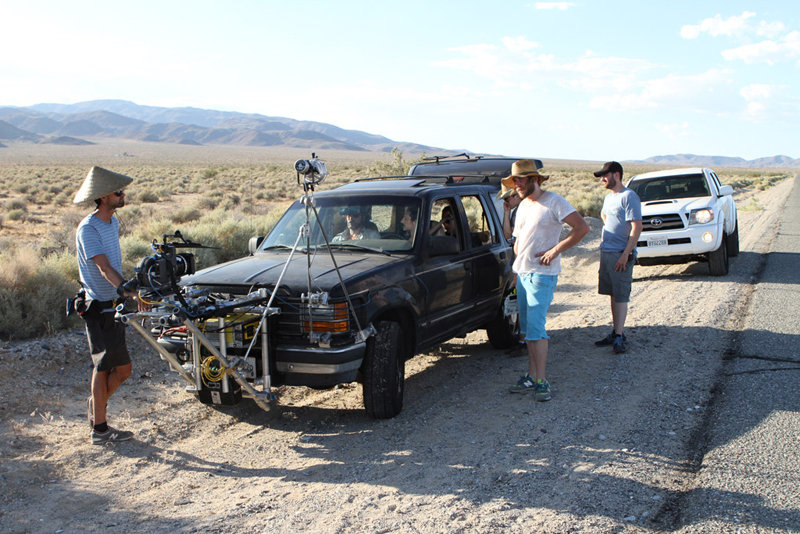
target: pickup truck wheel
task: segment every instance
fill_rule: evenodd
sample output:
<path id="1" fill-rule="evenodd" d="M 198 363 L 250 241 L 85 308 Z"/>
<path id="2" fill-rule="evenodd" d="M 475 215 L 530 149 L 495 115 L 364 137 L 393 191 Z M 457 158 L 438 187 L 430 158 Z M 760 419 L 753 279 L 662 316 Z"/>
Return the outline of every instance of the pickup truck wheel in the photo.
<path id="1" fill-rule="evenodd" d="M 714 276 L 723 276 L 728 274 L 729 266 L 727 244 L 727 235 L 723 234 L 720 246 L 716 250 L 709 253 L 708 257 L 710 274 Z"/>
<path id="2" fill-rule="evenodd" d="M 519 335 L 518 323 L 517 321 L 505 316 L 503 307 L 501 307 L 496 317 L 486 325 L 487 336 L 490 343 L 495 349 L 505 349 L 514 346 L 518 343 Z"/>
<path id="3" fill-rule="evenodd" d="M 727 241 L 727 248 L 729 257 L 736 257 L 739 252 L 739 246 L 738 223 L 738 218 L 735 224 L 734 230 L 732 234 L 728 236 Z"/>
<path id="4" fill-rule="evenodd" d="M 376 324 L 377 333 L 368 339 L 362 373 L 362 389 L 364 406 L 368 416 L 379 419 L 387 419 L 399 414 L 402 408 L 404 388 L 405 360 L 399 322 L 381 321 Z"/>

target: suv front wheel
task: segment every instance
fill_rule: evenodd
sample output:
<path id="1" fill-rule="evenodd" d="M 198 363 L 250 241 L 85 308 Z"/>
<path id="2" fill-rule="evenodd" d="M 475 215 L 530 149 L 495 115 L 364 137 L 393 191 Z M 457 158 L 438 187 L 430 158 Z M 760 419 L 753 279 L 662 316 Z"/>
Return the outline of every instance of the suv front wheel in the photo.
<path id="1" fill-rule="evenodd" d="M 727 236 L 723 234 L 720 245 L 717 249 L 708 254 L 709 271 L 712 276 L 723 276 L 728 274 L 729 268 L 729 262 L 727 244 Z"/>
<path id="2" fill-rule="evenodd" d="M 362 370 L 362 390 L 364 406 L 368 415 L 374 418 L 381 419 L 391 418 L 400 413 L 403 402 L 405 366 L 405 356 L 399 323 L 391 321 L 381 321 L 376 324 L 377 333 L 368 339 Z"/>

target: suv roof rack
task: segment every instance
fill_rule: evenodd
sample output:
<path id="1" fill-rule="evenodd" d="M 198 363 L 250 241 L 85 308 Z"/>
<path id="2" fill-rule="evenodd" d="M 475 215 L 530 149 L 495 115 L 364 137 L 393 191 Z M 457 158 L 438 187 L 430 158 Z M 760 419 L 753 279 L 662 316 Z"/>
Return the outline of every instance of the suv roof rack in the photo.
<path id="1" fill-rule="evenodd" d="M 497 176 L 482 174 L 474 174 L 472 175 L 417 175 L 366 177 L 353 180 L 353 182 L 370 182 L 388 180 L 409 180 L 414 182 L 413 186 L 418 186 L 426 184 L 459 185 L 484 184 L 497 185 L 499 186 L 501 177 Z"/>
<path id="2" fill-rule="evenodd" d="M 464 153 L 454 156 L 437 156 L 429 157 L 411 167 L 409 174 L 413 176 L 424 175 L 438 175 L 455 176 L 478 175 L 504 177 L 510 176 L 513 163 L 521 159 L 529 159 L 533 161 L 537 169 L 541 169 L 543 165 L 541 160 L 532 158 L 521 158 L 494 156 L 477 156 Z"/>

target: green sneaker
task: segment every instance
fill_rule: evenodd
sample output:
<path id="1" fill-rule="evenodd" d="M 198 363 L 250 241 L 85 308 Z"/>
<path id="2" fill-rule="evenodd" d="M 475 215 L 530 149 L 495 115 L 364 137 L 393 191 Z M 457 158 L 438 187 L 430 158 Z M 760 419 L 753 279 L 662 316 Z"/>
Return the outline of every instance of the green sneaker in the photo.
<path id="1" fill-rule="evenodd" d="M 519 378 L 517 383 L 509 388 L 510 393 L 527 393 L 534 392 L 535 388 L 535 380 L 526 374 Z"/>
<path id="2" fill-rule="evenodd" d="M 536 401 L 542 401 L 542 402 L 551 400 L 552 396 L 551 395 L 549 382 L 545 379 L 537 379 L 534 386 L 534 395 Z"/>

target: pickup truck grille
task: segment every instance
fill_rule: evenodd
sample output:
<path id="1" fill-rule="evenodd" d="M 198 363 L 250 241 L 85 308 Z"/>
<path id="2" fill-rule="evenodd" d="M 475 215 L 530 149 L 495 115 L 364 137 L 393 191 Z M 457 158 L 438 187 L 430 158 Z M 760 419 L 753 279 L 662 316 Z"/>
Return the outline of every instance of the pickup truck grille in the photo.
<path id="1" fill-rule="evenodd" d="M 652 231 L 658 231 L 678 229 L 684 229 L 684 224 L 679 214 L 671 213 L 669 214 L 662 214 L 643 217 L 643 232 Z"/>

